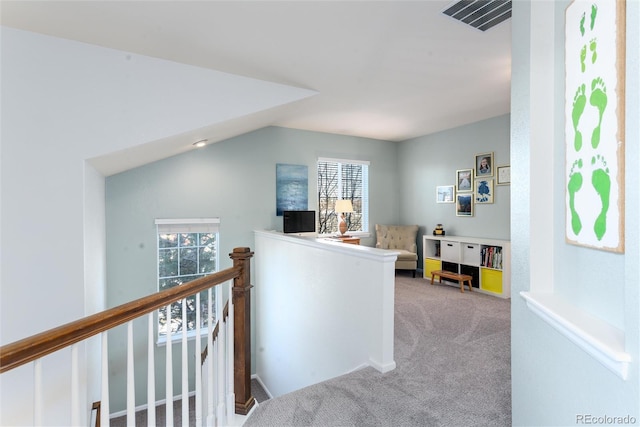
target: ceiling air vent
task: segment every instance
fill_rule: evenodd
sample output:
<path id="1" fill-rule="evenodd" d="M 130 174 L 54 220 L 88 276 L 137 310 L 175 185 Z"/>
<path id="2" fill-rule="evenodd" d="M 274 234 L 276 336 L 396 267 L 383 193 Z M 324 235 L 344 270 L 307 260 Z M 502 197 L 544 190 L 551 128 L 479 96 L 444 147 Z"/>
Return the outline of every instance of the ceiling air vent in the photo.
<path id="1" fill-rule="evenodd" d="M 444 14 L 471 26 L 479 30 L 484 31 L 510 18 L 512 13 L 512 4 L 511 0 L 462 0 L 453 4 L 443 11 Z"/>

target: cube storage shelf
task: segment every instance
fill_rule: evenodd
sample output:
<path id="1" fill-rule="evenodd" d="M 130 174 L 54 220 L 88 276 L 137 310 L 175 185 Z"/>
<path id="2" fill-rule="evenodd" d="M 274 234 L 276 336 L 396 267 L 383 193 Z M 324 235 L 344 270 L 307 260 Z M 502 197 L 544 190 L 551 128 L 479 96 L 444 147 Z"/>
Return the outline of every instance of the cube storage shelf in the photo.
<path id="1" fill-rule="evenodd" d="M 461 274 L 467 274 L 473 277 L 472 286 L 480 292 L 503 298 L 510 298 L 510 242 L 503 240 L 475 238 L 471 237 L 423 235 L 424 278 L 431 280 L 431 271 L 443 269 Z M 456 282 L 447 281 L 447 283 L 457 287 L 460 285 Z M 442 279 L 444 284 L 446 279 Z"/>

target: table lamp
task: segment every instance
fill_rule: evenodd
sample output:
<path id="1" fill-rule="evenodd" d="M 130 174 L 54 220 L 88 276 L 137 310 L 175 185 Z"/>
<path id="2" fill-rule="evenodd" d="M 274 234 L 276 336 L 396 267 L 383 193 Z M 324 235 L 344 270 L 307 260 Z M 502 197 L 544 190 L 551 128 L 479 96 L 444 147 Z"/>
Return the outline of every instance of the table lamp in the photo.
<path id="1" fill-rule="evenodd" d="M 344 200 L 340 199 L 342 200 L 337 200 L 335 206 L 334 211 L 341 214 L 339 218 L 339 230 L 341 235 L 344 235 L 347 230 L 347 226 L 346 219 L 344 214 L 347 213 L 355 212 L 353 208 L 352 204 L 350 200 Z"/>

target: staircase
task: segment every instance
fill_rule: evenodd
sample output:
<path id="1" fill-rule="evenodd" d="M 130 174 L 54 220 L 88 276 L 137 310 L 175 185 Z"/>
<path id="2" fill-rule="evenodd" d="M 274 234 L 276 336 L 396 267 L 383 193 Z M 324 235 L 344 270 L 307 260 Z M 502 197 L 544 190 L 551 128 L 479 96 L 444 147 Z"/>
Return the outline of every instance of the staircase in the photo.
<path id="1" fill-rule="evenodd" d="M 16 417 L 22 417 L 20 423 L 27 425 L 41 425 L 54 419 L 65 425 L 110 425 L 109 388 L 108 332 L 119 325 L 127 325 L 127 358 L 116 365 L 126 367 L 127 375 L 127 389 L 110 392 L 127 394 L 126 425 L 137 425 L 134 376 L 135 364 L 133 345 L 133 320 L 146 317 L 149 325 L 148 342 L 148 354 L 147 403 L 141 407 L 145 409 L 147 426 L 159 425 L 160 418 L 156 406 L 155 336 L 153 332 L 154 313 L 159 309 L 193 296 L 199 298 L 202 292 L 209 292 L 208 313 L 213 313 L 211 296 L 214 291 L 221 295 L 222 286 L 227 286 L 231 297 L 226 317 L 214 327 L 210 320 L 202 369 L 195 369 L 195 387 L 192 406 L 188 399 L 180 400 L 180 425 L 231 425 L 237 415 L 247 415 L 256 403 L 251 393 L 250 298 L 250 261 L 253 255 L 249 248 L 235 248 L 229 257 L 233 260 L 233 267 L 161 292 L 156 293 L 52 329 L 4 346 L 0 347 L 0 372 L 2 380 L 15 380 L 14 373 L 24 374 L 26 369 L 32 371 L 33 382 L 30 386 L 34 402 L 24 402 L 24 407 L 32 409 L 25 414 L 24 408 L 16 408 Z M 172 345 L 165 345 L 166 363 L 164 374 L 166 382 L 164 402 L 174 402 L 173 376 L 180 376 L 182 384 L 181 390 L 188 390 L 188 375 L 187 338 L 185 329 L 182 335 L 182 365 L 179 374 L 173 372 Z M 88 365 L 100 366 L 100 395 L 93 405 L 86 405 L 89 388 L 86 381 L 94 373 L 87 370 Z M 164 407 L 165 425 L 174 425 L 174 404 Z M 96 360 L 86 361 L 92 354 L 86 348 L 99 344 L 100 350 Z M 197 329 L 196 341 L 196 354 L 200 354 L 201 338 Z M 57 377 L 69 370 L 69 377 L 52 382 L 51 377 Z M 66 411 L 61 405 L 66 406 L 67 420 L 59 414 Z M 196 304 L 197 316 L 200 317 L 200 304 Z M 3 414 L 4 420 L 16 419 Z M 193 424 L 188 422 L 193 411 Z M 58 362 L 52 366 L 51 360 Z"/>

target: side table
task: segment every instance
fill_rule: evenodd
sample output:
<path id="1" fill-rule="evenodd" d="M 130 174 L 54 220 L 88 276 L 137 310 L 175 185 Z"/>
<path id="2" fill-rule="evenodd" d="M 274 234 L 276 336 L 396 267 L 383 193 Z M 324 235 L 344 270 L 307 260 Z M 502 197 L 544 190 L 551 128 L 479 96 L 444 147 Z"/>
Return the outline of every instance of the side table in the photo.
<path id="1" fill-rule="evenodd" d="M 352 236 L 338 236 L 336 237 L 344 243 L 351 244 L 360 245 L 360 238 Z"/>

